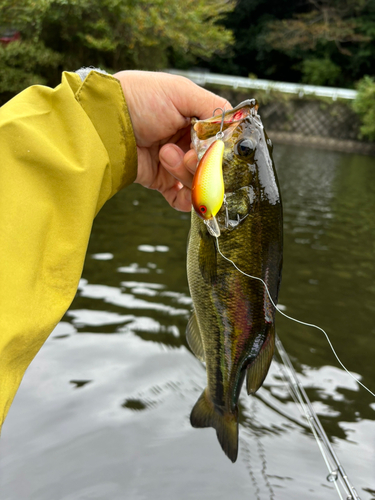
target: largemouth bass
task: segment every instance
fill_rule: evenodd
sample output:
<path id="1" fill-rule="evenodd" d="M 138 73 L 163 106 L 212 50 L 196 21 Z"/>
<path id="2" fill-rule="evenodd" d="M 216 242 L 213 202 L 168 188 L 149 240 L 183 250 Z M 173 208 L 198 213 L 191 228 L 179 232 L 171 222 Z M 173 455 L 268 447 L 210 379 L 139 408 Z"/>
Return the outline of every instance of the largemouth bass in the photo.
<path id="1" fill-rule="evenodd" d="M 275 337 L 275 312 L 263 284 L 242 274 L 218 252 L 216 240 L 208 225 L 192 209 L 191 224 L 187 255 L 187 274 L 194 309 L 187 327 L 187 340 L 194 354 L 206 364 L 207 386 L 193 408 L 190 418 L 193 427 L 214 427 L 223 450 L 232 462 L 236 461 L 238 453 L 238 401 L 245 374 L 248 394 L 256 393 L 266 377 L 274 353 Z M 257 113 L 257 104 L 255 100 L 248 100 L 226 113 L 222 127 L 224 147 L 222 170 L 225 191 L 224 202 L 216 216 L 220 235 L 217 240 L 221 253 L 230 259 L 245 273 L 262 278 L 266 283 L 276 305 L 281 277 L 282 261 L 282 205 L 276 173 L 272 157 L 272 147 Z M 205 120 L 192 122 L 192 144 L 200 159 L 215 140 L 221 126 L 221 116 Z"/>

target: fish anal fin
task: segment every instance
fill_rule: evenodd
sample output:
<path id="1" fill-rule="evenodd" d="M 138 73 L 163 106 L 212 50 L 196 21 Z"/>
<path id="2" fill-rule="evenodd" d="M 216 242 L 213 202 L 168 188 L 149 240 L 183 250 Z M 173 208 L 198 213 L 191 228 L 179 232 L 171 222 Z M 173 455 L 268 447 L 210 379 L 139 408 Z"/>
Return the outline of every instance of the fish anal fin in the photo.
<path id="1" fill-rule="evenodd" d="M 237 407 L 234 412 L 225 411 L 216 407 L 215 406 L 207 393 L 207 389 L 205 389 L 192 410 L 190 417 L 191 426 L 198 428 L 213 427 L 216 431 L 218 440 L 224 452 L 233 463 L 237 460 L 238 452 L 238 412 Z"/>
<path id="2" fill-rule="evenodd" d="M 188 322 L 186 330 L 186 336 L 188 344 L 190 348 L 194 354 L 200 361 L 205 362 L 205 356 L 204 347 L 202 341 L 201 335 L 198 324 L 195 311 L 194 310 Z"/>
<path id="3" fill-rule="evenodd" d="M 248 394 L 253 394 L 260 388 L 266 377 L 273 357 L 275 345 L 275 335 L 274 326 L 272 325 L 269 330 L 260 352 L 258 355 L 247 368 L 247 376 L 246 385 Z"/>

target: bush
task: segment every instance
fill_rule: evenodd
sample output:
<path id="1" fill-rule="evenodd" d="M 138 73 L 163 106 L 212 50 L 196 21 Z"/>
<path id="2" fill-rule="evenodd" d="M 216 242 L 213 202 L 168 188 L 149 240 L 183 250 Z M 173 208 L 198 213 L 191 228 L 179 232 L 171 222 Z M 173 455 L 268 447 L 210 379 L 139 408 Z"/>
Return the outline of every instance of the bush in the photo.
<path id="1" fill-rule="evenodd" d="M 58 66 L 61 60 L 60 55 L 44 46 L 42 42 L 26 41 L 17 41 L 4 46 L 0 46 L 0 104 L 3 104 L 6 100 L 30 85 L 39 84 L 45 84 L 51 80 L 52 75 Z"/>
<path id="2" fill-rule="evenodd" d="M 326 57 L 327 58 L 311 58 L 305 59 L 302 63 L 302 82 L 307 84 L 316 85 L 336 85 L 337 80 L 341 73 L 340 67 L 333 63 L 330 59 Z"/>
<path id="3" fill-rule="evenodd" d="M 73 71 L 83 66 L 95 66 L 113 72 L 123 69 L 146 69 L 155 70 L 168 67 L 175 58 L 193 63 L 198 56 L 208 59 L 214 53 L 222 52 L 233 43 L 233 34 L 220 23 L 224 15 L 234 9 L 234 0 L 46 0 L 0 0 L 0 18 L 2 24 L 15 28 L 21 33 L 22 43 L 13 42 L 0 50 L 0 98 L 4 103 L 4 95 L 10 92 L 14 94 L 33 83 L 45 83 L 51 86 L 56 85 L 56 68 Z"/>
<path id="4" fill-rule="evenodd" d="M 373 77 L 365 76 L 358 84 L 358 93 L 356 98 L 353 103 L 353 110 L 361 116 L 362 124 L 360 130 L 362 137 L 366 137 L 372 141 L 375 141 L 375 81 Z"/>

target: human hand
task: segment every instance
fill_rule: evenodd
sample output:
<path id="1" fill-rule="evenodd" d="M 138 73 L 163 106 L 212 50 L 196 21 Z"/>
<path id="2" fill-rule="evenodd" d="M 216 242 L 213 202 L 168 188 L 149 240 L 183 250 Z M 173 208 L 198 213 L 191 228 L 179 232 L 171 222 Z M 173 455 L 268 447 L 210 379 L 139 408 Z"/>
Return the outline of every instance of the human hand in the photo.
<path id="1" fill-rule="evenodd" d="M 190 118 L 194 116 L 200 119 L 211 117 L 215 108 L 220 107 L 228 109 L 232 107 L 226 100 L 200 87 L 184 77 L 164 73 L 137 71 L 122 71 L 114 75 L 121 83 L 131 118 L 137 146 L 138 160 L 138 173 L 135 182 L 148 188 L 158 190 L 173 208 L 183 211 L 191 211 L 191 188 L 193 177 L 197 164 L 197 157 L 195 151 L 190 148 Z"/>

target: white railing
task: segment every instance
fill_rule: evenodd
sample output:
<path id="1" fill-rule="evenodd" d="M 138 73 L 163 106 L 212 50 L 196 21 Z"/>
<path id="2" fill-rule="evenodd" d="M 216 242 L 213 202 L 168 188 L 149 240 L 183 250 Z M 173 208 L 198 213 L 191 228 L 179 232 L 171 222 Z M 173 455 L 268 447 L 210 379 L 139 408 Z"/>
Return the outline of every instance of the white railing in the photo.
<path id="1" fill-rule="evenodd" d="M 267 92 L 274 91 L 298 95 L 301 98 L 306 95 L 313 95 L 321 97 L 329 97 L 335 100 L 338 98 L 352 100 L 356 97 L 358 91 L 350 89 L 325 87 L 321 86 L 308 85 L 248 78 L 235 76 L 215 74 L 209 72 L 187 71 L 169 69 L 168 72 L 174 74 L 184 76 L 202 86 L 207 84 L 220 85 L 237 89 L 242 89 L 263 90 Z"/>

